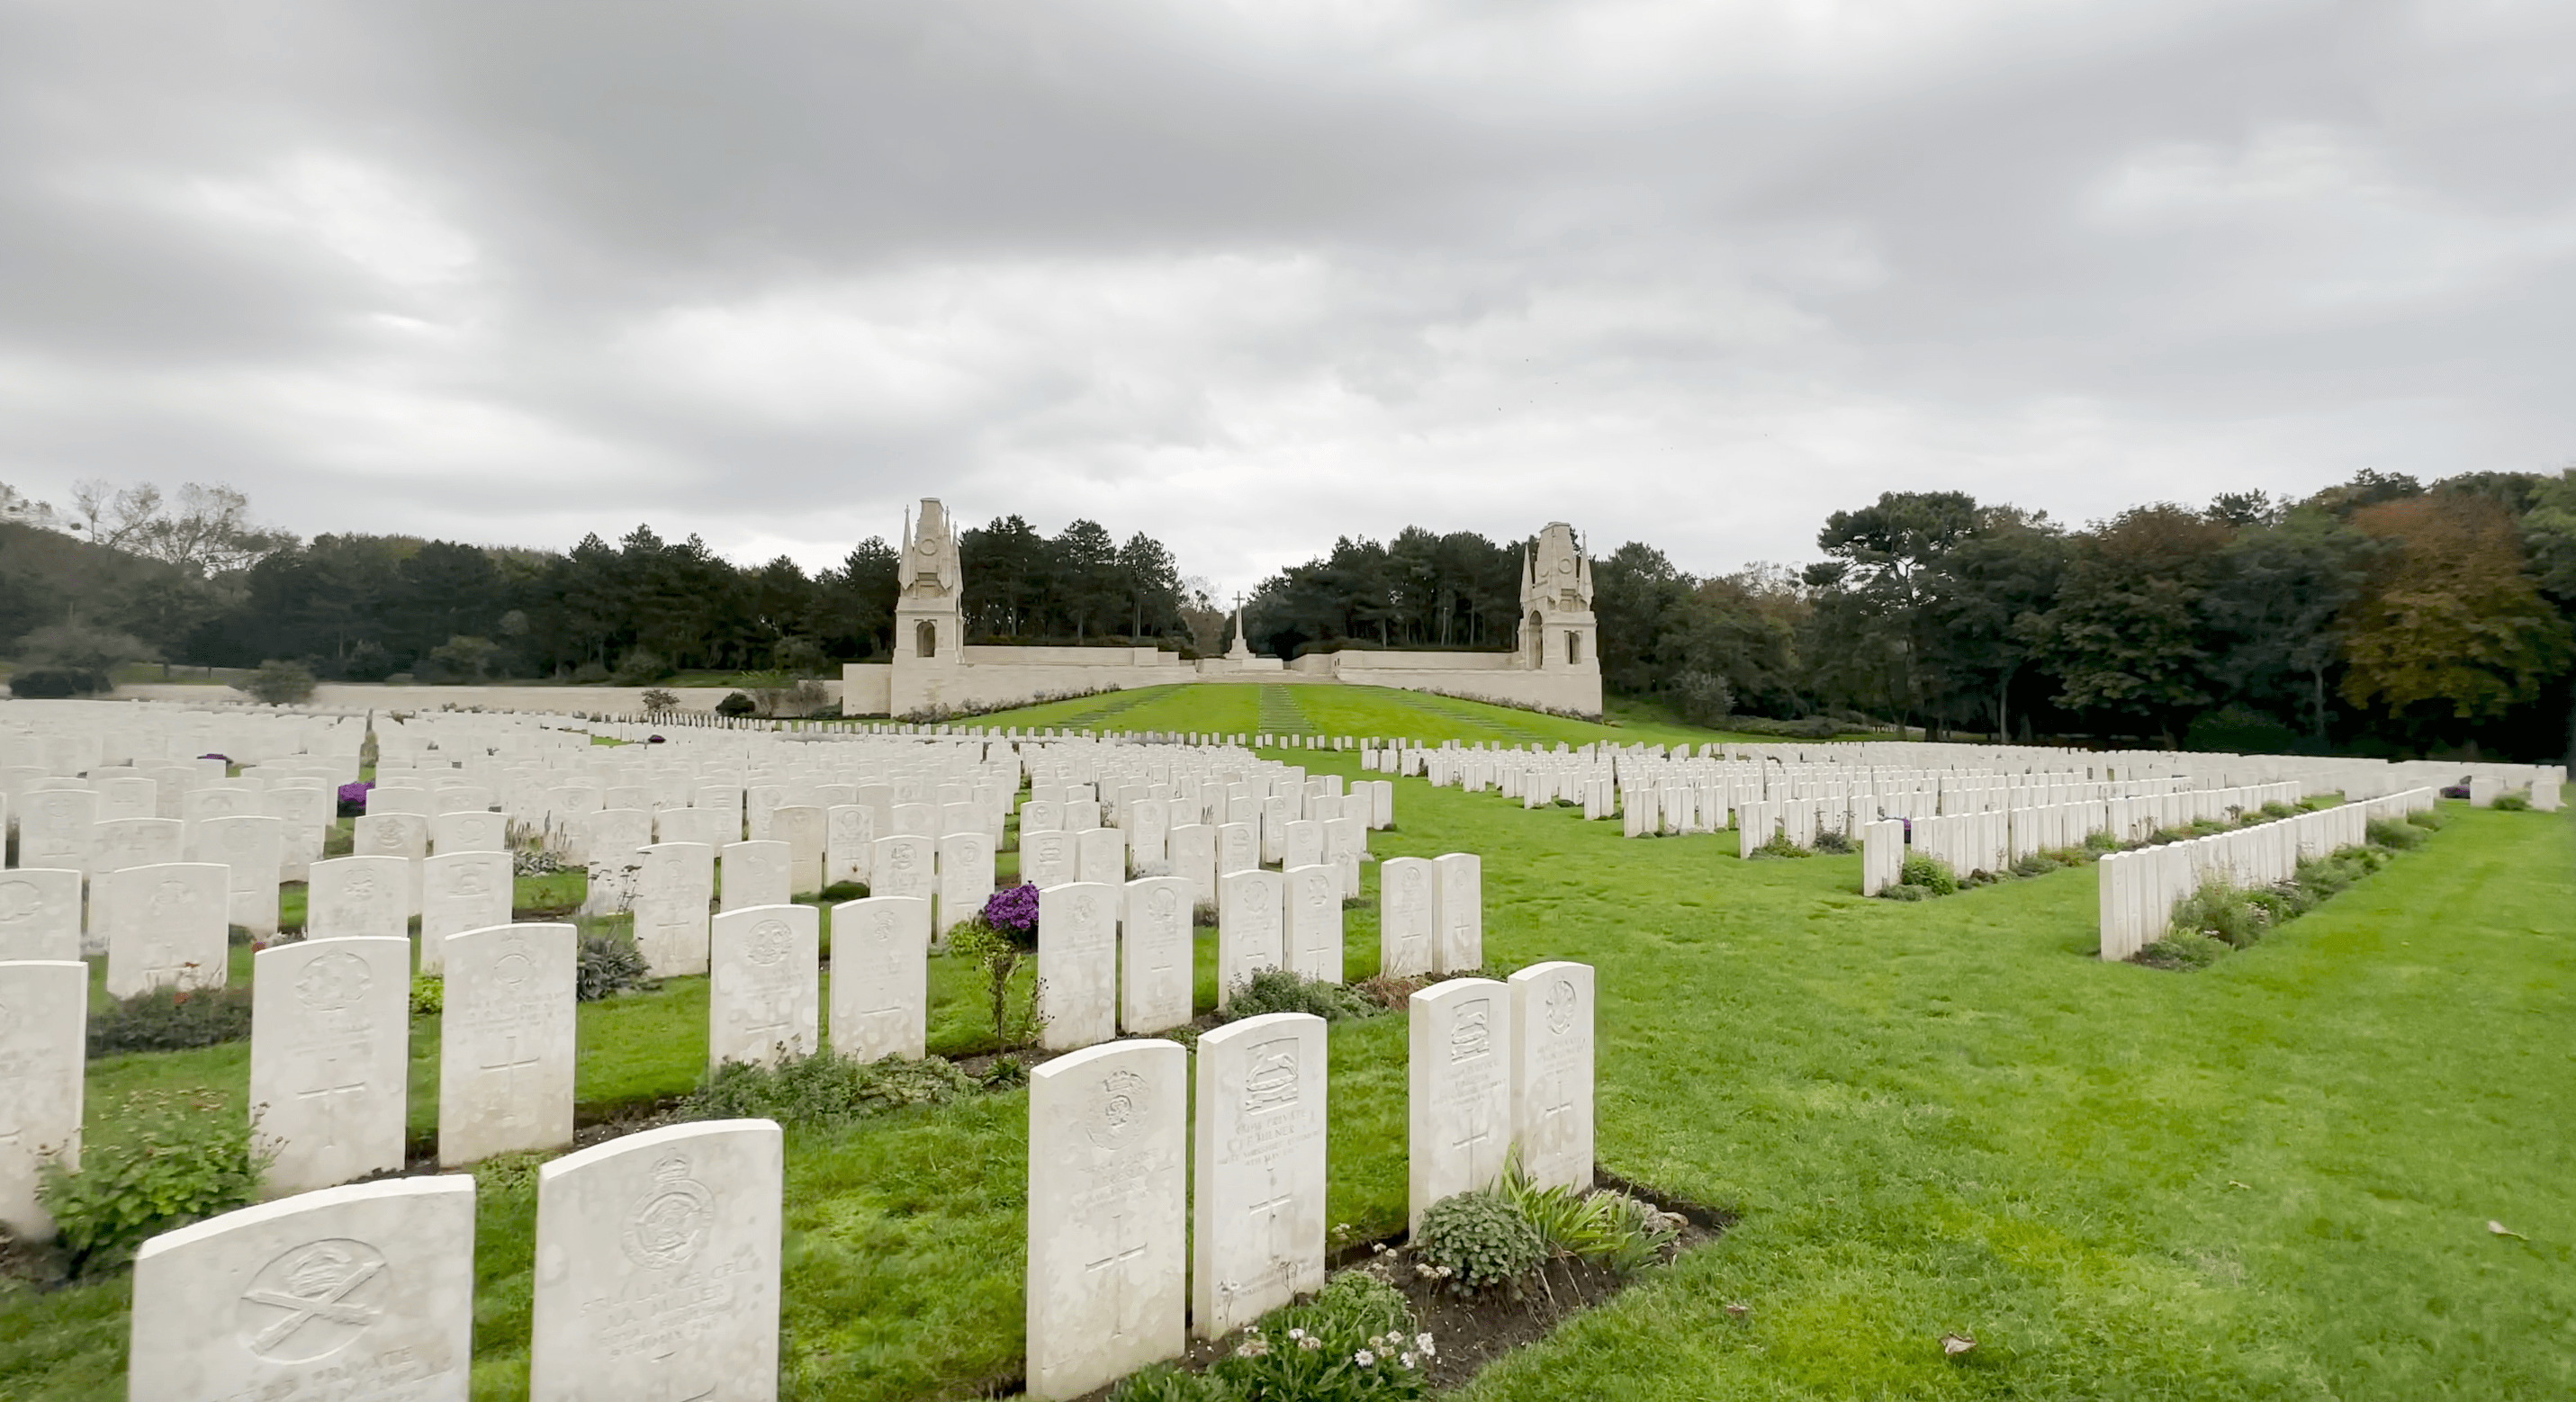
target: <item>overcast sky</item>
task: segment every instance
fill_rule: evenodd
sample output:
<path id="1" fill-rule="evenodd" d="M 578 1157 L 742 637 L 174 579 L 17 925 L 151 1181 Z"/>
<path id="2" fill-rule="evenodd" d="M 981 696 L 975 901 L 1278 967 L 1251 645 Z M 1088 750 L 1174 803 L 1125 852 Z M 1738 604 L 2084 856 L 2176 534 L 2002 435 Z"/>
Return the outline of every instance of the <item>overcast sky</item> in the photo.
<path id="1" fill-rule="evenodd" d="M 76 479 L 232 482 L 271 525 L 556 547 L 646 522 L 741 557 L 829 563 L 931 494 L 971 523 L 1015 511 L 1051 532 L 1076 515 L 1157 535 L 1226 591 L 1355 536 L 1416 524 L 1510 537 L 1571 520 L 1596 551 L 1644 538 L 1696 573 L 1812 556 L 1821 517 L 1894 488 L 1956 488 L 2084 521 L 2138 502 L 2257 487 L 2300 495 L 2357 471 L 2557 470 L 2576 454 L 2576 3 L 1922 0 L 1751 3 L 1011 0 L 266 4 L 0 0 L 0 481 L 60 504 Z"/>

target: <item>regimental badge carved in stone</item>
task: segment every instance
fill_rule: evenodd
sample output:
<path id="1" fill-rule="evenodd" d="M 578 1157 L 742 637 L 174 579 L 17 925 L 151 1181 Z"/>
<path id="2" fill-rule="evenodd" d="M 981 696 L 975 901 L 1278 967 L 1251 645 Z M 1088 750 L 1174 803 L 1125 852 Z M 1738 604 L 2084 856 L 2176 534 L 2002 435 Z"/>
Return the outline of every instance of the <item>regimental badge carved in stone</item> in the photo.
<path id="1" fill-rule="evenodd" d="M 1090 893 L 1086 892 L 1075 896 L 1073 903 L 1076 929 L 1087 932 L 1099 928 L 1101 914 L 1098 899 Z"/>
<path id="2" fill-rule="evenodd" d="M 493 975 L 496 981 L 507 986 L 515 992 L 534 978 L 537 968 L 534 950 L 525 940 L 513 938 L 494 962 Z"/>
<path id="3" fill-rule="evenodd" d="M 382 1253 L 368 1243 L 348 1238 L 329 1238 L 299 1246 L 277 1257 L 253 1277 L 236 1304 L 236 1332 L 241 1344 L 256 1356 L 281 1363 L 307 1362 L 331 1355 L 355 1341 L 383 1315 L 380 1300 L 387 1289 L 387 1263 Z"/>
<path id="4" fill-rule="evenodd" d="M 783 921 L 765 920 L 755 926 L 747 942 L 746 955 L 755 964 L 765 967 L 777 965 L 788 956 L 792 933 Z"/>
<path id="5" fill-rule="evenodd" d="M 1118 1070 L 1103 1078 L 1096 1096 L 1094 1109 L 1087 1135 L 1098 1148 L 1113 1152 L 1122 1151 L 1136 1142 L 1151 1112 L 1150 1087 L 1143 1077 L 1131 1071 Z"/>
<path id="6" fill-rule="evenodd" d="M 1477 999 L 1460 1004 L 1450 1037 L 1450 1057 L 1453 1063 L 1485 1056 L 1491 1052 L 1491 999 Z"/>
<path id="7" fill-rule="evenodd" d="M 1551 985 L 1546 1002 L 1546 1013 L 1549 1030 L 1552 1034 L 1562 1036 L 1572 1027 L 1579 1011 L 1580 995 L 1572 980 L 1558 977 Z"/>
<path id="8" fill-rule="evenodd" d="M 1284 1038 L 1263 1043 L 1251 1049 L 1248 1057 L 1242 1109 L 1247 1116 L 1266 1114 L 1294 1106 L 1299 1099 L 1298 1048 L 1295 1038 Z"/>
<path id="9" fill-rule="evenodd" d="M 21 880 L 0 882 L 0 926 L 10 925 L 31 919 L 38 913 L 40 906 L 39 892 L 33 883 Z"/>
<path id="10" fill-rule="evenodd" d="M 297 978 L 295 986 L 298 999 L 305 1007 L 318 1011 L 343 1010 L 357 1002 L 369 991 L 372 980 L 366 961 L 357 955 L 346 952 L 331 952 L 312 959 Z"/>
<path id="11" fill-rule="evenodd" d="M 702 1247 L 711 1229 L 714 1215 L 713 1194 L 690 1176 L 691 1167 L 685 1157 L 675 1154 L 658 1161 L 653 1168 L 655 1182 L 630 1212 L 620 1242 L 627 1257 L 645 1269 L 659 1271 L 676 1269 L 686 1265 Z"/>

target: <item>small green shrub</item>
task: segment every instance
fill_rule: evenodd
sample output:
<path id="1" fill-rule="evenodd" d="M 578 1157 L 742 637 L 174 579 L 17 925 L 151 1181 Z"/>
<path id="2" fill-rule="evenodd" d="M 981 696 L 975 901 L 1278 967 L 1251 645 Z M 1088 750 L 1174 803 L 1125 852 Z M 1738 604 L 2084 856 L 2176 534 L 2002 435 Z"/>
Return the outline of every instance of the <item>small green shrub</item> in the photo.
<path id="1" fill-rule="evenodd" d="M 865 898 L 870 892 L 866 884 L 854 881 L 833 882 L 818 893 L 821 900 L 834 903 Z"/>
<path id="2" fill-rule="evenodd" d="M 1624 1276 L 1657 1259 L 1663 1247 L 1676 1237 L 1679 1223 L 1643 1201 L 1614 1191 L 1583 1193 L 1561 1185 L 1539 1187 L 1523 1171 L 1516 1149 L 1508 1158 L 1494 1191 L 1520 1213 L 1538 1234 L 1548 1254 L 1602 1264 Z"/>
<path id="3" fill-rule="evenodd" d="M 1374 1015 L 1381 1009 L 1361 994 L 1343 984 L 1329 982 L 1284 969 L 1264 969 L 1237 983 L 1216 1018 L 1223 1024 L 1262 1014 L 1288 1012 L 1310 1013 L 1333 1021 Z"/>
<path id="4" fill-rule="evenodd" d="M 2531 806 L 2528 795 L 2521 792 L 2509 792 L 2500 794 L 2492 801 L 2491 806 L 2495 811 L 2528 811 Z"/>
<path id="5" fill-rule="evenodd" d="M 1937 896 L 1956 894 L 1960 882 L 1947 863 L 1925 854 L 1911 854 L 1906 857 L 1900 867 L 1899 885 L 1917 887 Z"/>
<path id="6" fill-rule="evenodd" d="M 123 1265 L 144 1242 L 157 1234 L 255 1202 L 269 1155 L 256 1146 L 251 1125 L 216 1092 L 203 1087 L 180 1091 L 141 1091 L 128 1095 L 116 1119 L 129 1133 L 117 1141 L 86 1146 L 78 1174 L 49 1162 L 42 1171 L 37 1196 L 55 1221 L 75 1272 L 92 1273 Z"/>
<path id="7" fill-rule="evenodd" d="M 1424 1397 L 1430 1391 L 1425 1369 L 1434 1349 L 1429 1335 L 1413 1333 L 1415 1321 L 1401 1293 L 1364 1271 L 1347 1271 L 1332 1277 L 1312 1299 L 1275 1310 L 1240 1338 L 1233 1353 L 1212 1365 L 1209 1375 L 1224 1391 L 1165 1394 L 1186 1399 L 1215 1397 L 1255 1402 L 1356 1402 Z"/>
<path id="8" fill-rule="evenodd" d="M 443 1012 L 443 976 L 436 974 L 424 974 L 414 977 L 410 996 L 410 1011 L 413 1016 L 436 1016 Z"/>
<path id="9" fill-rule="evenodd" d="M 246 985 L 229 985 L 223 988 L 198 990 L 157 989 L 115 1001 L 88 1016 L 87 1053 L 92 1059 L 126 1053 L 175 1051 L 249 1039 L 251 1034 L 252 990 Z"/>
<path id="10" fill-rule="evenodd" d="M 312 672 L 299 662 L 268 660 L 241 682 L 241 689 L 258 701 L 272 705 L 295 704 L 310 701 L 318 683 Z"/>
<path id="11" fill-rule="evenodd" d="M 978 1083 L 945 1059 L 859 1061 L 826 1047 L 810 1055 L 785 1057 L 772 1067 L 730 1061 L 713 1069 L 684 1103 L 681 1113 L 689 1119 L 768 1118 L 781 1122 L 832 1127 L 911 1106 L 942 1104 L 978 1089 Z"/>
<path id="12" fill-rule="evenodd" d="M 598 1001 L 622 992 L 654 986 L 647 961 L 633 941 L 607 932 L 585 935 L 580 942 L 576 990 L 578 1001 Z"/>
<path id="13" fill-rule="evenodd" d="M 1775 832 L 1770 838 L 1755 848 L 1751 854 L 1754 859 L 1787 858 L 1805 858 L 1814 855 L 1811 851 L 1792 842 L 1784 832 Z"/>
<path id="14" fill-rule="evenodd" d="M 2437 806 L 2416 811 L 2408 814 L 2406 821 L 2416 826 L 2432 831 L 2438 831 L 2450 821 L 2448 815 Z"/>
<path id="15" fill-rule="evenodd" d="M 2247 948 L 2262 937 L 2270 924 L 2266 911 L 2251 900 L 2243 889 L 2222 878 L 2206 881 L 2175 908 L 2170 921 L 2173 934 L 2195 933 L 2220 940 L 2235 948 Z"/>
<path id="16" fill-rule="evenodd" d="M 1929 888 L 1917 885 L 1893 884 L 1883 888 L 1878 894 L 1880 898 L 1903 902 L 1913 902 L 1931 899 L 1934 894 Z"/>
<path id="17" fill-rule="evenodd" d="M 2367 841 L 2372 845 L 2392 850 L 2408 850 L 2420 845 L 2427 839 L 2427 830 L 2417 825 L 2397 819 L 2378 818 L 2369 820 L 2366 826 Z"/>
<path id="18" fill-rule="evenodd" d="M 720 715 L 728 717 L 744 717 L 753 714 L 758 708 L 757 703 L 742 692 L 736 691 L 729 694 L 715 706 L 715 710 Z"/>
<path id="19" fill-rule="evenodd" d="M 1547 1259 L 1548 1247 L 1538 1228 L 1501 1192 L 1489 1189 L 1457 1194 L 1429 1208 L 1413 1244 L 1419 1259 L 1439 1273 L 1453 1293 L 1464 1295 L 1505 1285 L 1515 1286 Z"/>
<path id="20" fill-rule="evenodd" d="M 1108 1394 L 1108 1402 L 1233 1402 L 1240 1395 L 1223 1382 L 1208 1375 L 1190 1372 L 1168 1363 L 1156 1363 L 1121 1380 Z"/>
<path id="21" fill-rule="evenodd" d="M 53 699 L 102 694 L 112 690 L 112 680 L 106 671 L 75 667 L 47 666 L 18 671 L 9 678 L 11 695 L 24 699 Z"/>
<path id="22" fill-rule="evenodd" d="M 2097 855 L 2118 850 L 2121 844 L 2117 837 L 2106 831 L 2096 831 L 2086 835 L 2082 844 L 2083 849 Z"/>
<path id="23" fill-rule="evenodd" d="M 2196 933 L 2177 933 L 2144 946 L 2136 957 L 2136 961 L 2153 967 L 2189 971 L 2206 968 L 2230 951 L 2224 942 Z"/>
<path id="24" fill-rule="evenodd" d="M 1848 855 L 1860 849 L 1853 839 L 1842 831 L 1826 828 L 1816 834 L 1813 850 L 1817 853 L 1835 855 Z"/>

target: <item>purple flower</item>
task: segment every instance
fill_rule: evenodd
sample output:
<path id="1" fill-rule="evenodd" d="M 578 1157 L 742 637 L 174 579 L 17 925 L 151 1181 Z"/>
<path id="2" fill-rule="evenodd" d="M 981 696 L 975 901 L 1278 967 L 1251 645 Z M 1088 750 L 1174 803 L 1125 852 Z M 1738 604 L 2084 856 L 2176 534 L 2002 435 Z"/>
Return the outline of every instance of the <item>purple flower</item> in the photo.
<path id="1" fill-rule="evenodd" d="M 361 780 L 339 786 L 337 792 L 339 803 L 363 805 L 375 782 L 371 780 Z"/>
<path id="2" fill-rule="evenodd" d="M 229 757 L 225 755 L 216 753 L 210 753 L 200 756 L 201 759 L 208 759 L 222 761 L 228 764 L 230 763 Z"/>
<path id="3" fill-rule="evenodd" d="M 998 890 L 989 898 L 983 911 L 983 919 L 992 929 L 1024 941 L 1033 941 L 1037 930 L 1040 903 L 1038 887 L 1024 883 Z"/>

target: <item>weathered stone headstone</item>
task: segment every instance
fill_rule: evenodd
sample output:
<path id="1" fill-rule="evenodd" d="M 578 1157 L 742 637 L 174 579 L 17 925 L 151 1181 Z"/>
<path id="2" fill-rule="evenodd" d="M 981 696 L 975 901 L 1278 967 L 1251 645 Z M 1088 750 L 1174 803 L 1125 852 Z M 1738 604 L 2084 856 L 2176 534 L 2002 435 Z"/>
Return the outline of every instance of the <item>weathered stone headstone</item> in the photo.
<path id="1" fill-rule="evenodd" d="M 1171 1041 L 1145 1039 L 1088 1048 L 1041 1064 L 1030 1073 L 1029 1189 L 1027 1267 L 1027 1394 L 1034 1399 L 1070 1399 L 1092 1391 L 1150 1362 L 1179 1355 L 1185 1349 L 1187 1053 Z"/>
<path id="2" fill-rule="evenodd" d="M 407 863 L 405 891 L 405 916 L 419 913 L 421 887 L 420 864 L 427 856 L 428 818 L 419 813 L 397 812 L 364 816 L 354 820 L 353 854 L 398 857 Z"/>
<path id="3" fill-rule="evenodd" d="M 1512 1041 L 1511 991 L 1504 983 L 1480 977 L 1449 980 L 1414 993 L 1409 1000 L 1409 1087 L 1408 1184 L 1410 1229 L 1419 1234 L 1424 1213 L 1440 1200 L 1492 1184 L 1504 1164 L 1512 1133 L 1511 1045 Z"/>
<path id="4" fill-rule="evenodd" d="M 1019 831 L 1023 838 L 1032 833 L 1062 831 L 1064 826 L 1061 801 L 1034 798 L 1019 808 Z"/>
<path id="5" fill-rule="evenodd" d="M 655 815 L 655 836 L 658 844 L 688 843 L 708 846 L 711 852 L 740 839 L 740 821 L 727 822 L 727 814 L 711 809 L 689 807 L 658 810 Z"/>
<path id="6" fill-rule="evenodd" d="M 1168 834 L 1171 826 L 1170 815 L 1172 806 L 1169 801 L 1147 797 L 1136 800 L 1130 807 L 1121 827 L 1127 833 L 1130 852 L 1137 863 L 1161 866 L 1168 861 Z"/>
<path id="7" fill-rule="evenodd" d="M 862 804 L 847 803 L 830 806 L 826 811 L 825 885 L 848 883 L 866 884 L 871 880 L 875 833 L 873 810 Z"/>
<path id="8" fill-rule="evenodd" d="M 824 885 L 824 860 L 827 840 L 826 811 L 818 806 L 786 803 L 770 814 L 769 835 L 773 839 L 785 842 L 789 848 L 790 893 L 800 895 L 818 893 Z"/>
<path id="9" fill-rule="evenodd" d="M 403 937 L 365 936 L 318 939 L 272 946 L 254 955 L 250 1099 L 257 1138 L 276 1151 L 265 1184 L 272 1192 L 289 1193 L 331 1186 L 403 1165 L 406 1130 L 412 945 Z"/>
<path id="10" fill-rule="evenodd" d="M 256 940 L 272 939 L 278 931 L 280 875 L 284 859 L 284 824 L 278 819 L 255 813 L 206 818 L 191 825 L 189 860 L 221 864 L 228 870 L 228 922 L 242 927 Z"/>
<path id="11" fill-rule="evenodd" d="M 1219 876 L 1256 868 L 1260 865 L 1257 824 L 1227 824 L 1216 828 L 1217 838 L 1216 869 Z"/>
<path id="12" fill-rule="evenodd" d="M 1045 888 L 1078 880 L 1078 836 L 1068 832 L 1042 832 L 1035 835 L 1023 833 L 1020 843 L 1020 873 L 1023 881 Z"/>
<path id="13" fill-rule="evenodd" d="M 1321 823 L 1312 819 L 1299 819 L 1286 824 L 1282 839 L 1283 869 L 1319 864 L 1324 859 L 1324 831 Z"/>
<path id="14" fill-rule="evenodd" d="M 186 824 L 178 820 L 147 817 L 100 820 L 90 827 L 87 871 L 93 876 L 131 867 L 162 864 L 190 859 L 186 849 Z M 22 831 L 22 862 L 24 838 Z"/>
<path id="15" fill-rule="evenodd" d="M 98 795 L 84 790 L 44 790 L 20 795 L 16 817 L 19 833 L 17 865 L 25 867 L 67 868 L 91 871 L 92 830 L 98 802 Z"/>
<path id="16" fill-rule="evenodd" d="M 1413 977 L 1433 973 L 1436 932 L 1433 883 L 1435 879 L 1434 863 L 1426 858 L 1389 858 L 1380 864 L 1380 975 L 1393 978 Z"/>
<path id="17" fill-rule="evenodd" d="M 1476 854 L 1452 853 L 1434 859 L 1435 920 L 1438 930 L 1434 971 L 1445 974 L 1482 968 L 1481 861 Z"/>
<path id="18" fill-rule="evenodd" d="M 810 1055 L 819 1044 L 819 912 L 810 905 L 779 904 L 728 911 L 714 917 L 711 932 L 709 1065 L 731 1061 L 769 1066 L 785 1056 Z"/>
<path id="19" fill-rule="evenodd" d="M 1592 965 L 1552 960 L 1520 969 L 1508 978 L 1513 1004 L 1513 1115 L 1522 1168 L 1536 1185 L 1589 1190 L 1593 1177 L 1595 979 Z"/>
<path id="20" fill-rule="evenodd" d="M 841 1054 L 866 1062 L 891 1057 L 919 1060 L 925 1053 L 927 996 L 927 950 L 930 940 L 931 902 L 920 897 L 870 897 L 833 906 L 829 1027 L 831 1046 Z"/>
<path id="21" fill-rule="evenodd" d="M 937 893 L 936 838 L 919 833 L 897 833 L 877 839 L 872 877 L 869 883 L 870 894 L 935 899 Z"/>
<path id="22" fill-rule="evenodd" d="M 443 942 L 447 936 L 510 923 L 514 883 L 512 856 L 506 851 L 465 849 L 430 857 L 422 864 L 423 884 L 420 955 L 420 973 L 440 973 Z"/>
<path id="23" fill-rule="evenodd" d="M 1128 878 L 1127 851 L 1124 833 L 1119 829 L 1094 827 L 1076 833 L 1078 880 L 1122 885 Z"/>
<path id="24" fill-rule="evenodd" d="M 952 927 L 979 914 L 995 889 L 996 858 L 990 839 L 983 831 L 952 831 L 938 840 L 938 896 L 935 914 L 936 929 L 942 939 Z"/>
<path id="25" fill-rule="evenodd" d="M 1043 988 L 1040 1046 L 1055 1051 L 1076 1049 L 1107 1041 L 1116 1035 L 1116 928 L 1122 888 L 1105 883 L 1074 882 L 1041 889 L 1037 977 Z"/>
<path id="26" fill-rule="evenodd" d="M 1340 869 L 1328 863 L 1290 867 L 1285 873 L 1288 923 L 1286 967 L 1306 977 L 1332 983 L 1343 982 L 1343 930 Z"/>
<path id="27" fill-rule="evenodd" d="M 1219 1007 L 1224 1007 L 1242 984 L 1261 970 L 1288 967 L 1287 923 L 1287 878 L 1281 873 L 1257 868 L 1220 877 L 1217 974 Z"/>
<path id="28" fill-rule="evenodd" d="M 55 1225 L 36 1199 L 44 1163 L 59 1161 L 66 1169 L 78 1170 L 84 1082 L 88 965 L 76 959 L 0 959 L 0 1224 L 24 1240 L 50 1239 Z"/>
<path id="29" fill-rule="evenodd" d="M 306 930 L 308 937 L 363 935 L 409 935 L 406 889 L 409 878 L 409 864 L 400 857 L 354 856 L 314 862 L 308 884 Z"/>
<path id="30" fill-rule="evenodd" d="M 441 814 L 433 817 L 430 824 L 431 853 L 441 855 L 462 852 L 504 852 L 507 848 L 507 821 L 502 814 L 471 810 Z"/>
<path id="31" fill-rule="evenodd" d="M 540 1166 L 529 1381 L 532 1397 L 563 1402 L 773 1402 L 777 1394 L 783 1206 L 783 1135 L 769 1120 L 723 1120 L 632 1133 Z"/>
<path id="32" fill-rule="evenodd" d="M 1167 834 L 1167 851 L 1171 875 L 1190 881 L 1194 903 L 1213 903 L 1217 898 L 1218 885 L 1217 852 L 1218 828 L 1205 824 L 1182 824 L 1171 827 Z"/>
<path id="33" fill-rule="evenodd" d="M 94 883 L 93 905 L 105 915 L 108 951 L 105 987 L 109 997 L 123 998 L 161 987 L 192 989 L 224 987 L 228 972 L 228 869 L 211 863 L 168 863 L 109 872 Z"/>
<path id="34" fill-rule="evenodd" d="M 1125 883 L 1122 925 L 1122 968 L 1121 1029 L 1131 1034 L 1152 1032 L 1190 1022 L 1192 1015 L 1194 931 L 1189 882 L 1177 877 L 1148 877 Z"/>
<path id="35" fill-rule="evenodd" d="M 633 928 L 637 945 L 655 978 L 706 974 L 709 966 L 710 910 L 714 897 L 715 847 L 700 842 L 663 842 L 641 849 L 643 864 L 638 880 Z"/>
<path id="36" fill-rule="evenodd" d="M 1361 866 L 1367 851 L 1366 821 L 1357 815 L 1329 820 L 1324 823 L 1325 863 L 1334 866 L 1340 875 L 1342 896 L 1356 899 L 1361 893 Z"/>
<path id="37" fill-rule="evenodd" d="M 465 1402 L 469 1395 L 474 1277 L 475 1183 L 469 1175 L 403 1178 L 328 1188 L 231 1212 L 150 1239 L 134 1263 L 128 1397 L 136 1402 L 230 1402 L 234 1399 L 401 1399 L 405 1402 Z"/>
<path id="38" fill-rule="evenodd" d="M 504 1152 L 568 1147 L 573 1133 L 577 936 L 571 924 L 518 924 L 448 936 L 444 946 L 445 979 L 440 1058 L 439 1154 L 442 1165 L 469 1163 Z"/>
<path id="39" fill-rule="evenodd" d="M 582 915 L 601 916 L 630 911 L 642 872 L 641 850 L 653 842 L 653 817 L 647 810 L 615 808 L 588 814 L 580 818 L 580 850 L 588 872 Z"/>
<path id="40" fill-rule="evenodd" d="M 0 961 L 75 961 L 81 957 L 82 877 L 78 870 L 66 868 L 19 868 L 0 871 Z"/>
<path id="41" fill-rule="evenodd" d="M 1202 1338 L 1219 1338 L 1324 1283 L 1326 1231 L 1327 1034 L 1324 1019 L 1308 1013 L 1259 1015 L 1211 1030 L 1199 1038 L 1192 1283 L 1192 1326 Z"/>
<path id="42" fill-rule="evenodd" d="M 788 854 L 785 843 L 768 840 L 735 842 L 719 848 L 720 862 L 719 910 L 730 911 L 757 906 L 789 903 Z"/>

